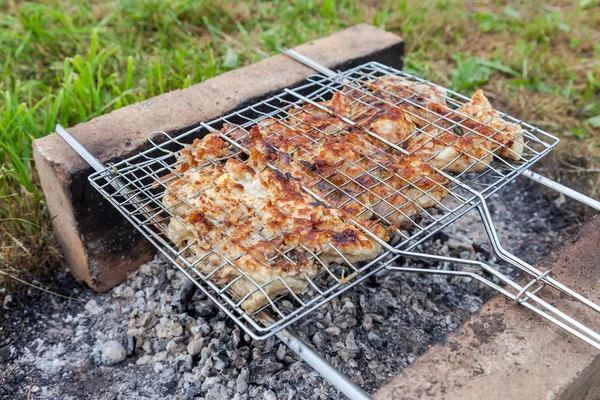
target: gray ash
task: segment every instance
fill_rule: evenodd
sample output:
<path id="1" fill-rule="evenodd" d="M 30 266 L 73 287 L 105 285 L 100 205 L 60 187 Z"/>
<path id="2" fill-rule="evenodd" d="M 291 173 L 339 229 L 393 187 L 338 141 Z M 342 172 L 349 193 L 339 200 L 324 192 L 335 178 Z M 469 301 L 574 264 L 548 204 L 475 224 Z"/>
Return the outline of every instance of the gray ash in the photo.
<path id="1" fill-rule="evenodd" d="M 195 292 L 182 275 L 159 259 L 145 265 L 123 284 L 108 293 L 96 294 L 78 285 L 66 274 L 58 274 L 51 289 L 86 300 L 82 303 L 47 295 L 35 290 L 24 290 L 3 307 L 0 333 L 0 397 L 16 397 L 78 399 L 187 399 L 192 398 L 233 399 L 343 398 L 328 383 L 275 338 L 259 342 L 253 341 L 199 292 Z M 381 271 L 295 324 L 293 329 L 336 367 L 365 389 L 372 392 L 401 371 L 436 342 L 440 341 L 494 294 L 491 290 L 470 279 Z M 539 259 L 579 224 L 568 202 L 524 180 L 520 180 L 502 191 L 489 202 L 503 245 L 529 262 Z M 473 212 L 435 236 L 422 246 L 422 250 L 432 253 L 480 260 L 497 264 L 477 213 Z M 457 266 L 404 259 L 400 265 L 417 265 L 451 270 Z"/>

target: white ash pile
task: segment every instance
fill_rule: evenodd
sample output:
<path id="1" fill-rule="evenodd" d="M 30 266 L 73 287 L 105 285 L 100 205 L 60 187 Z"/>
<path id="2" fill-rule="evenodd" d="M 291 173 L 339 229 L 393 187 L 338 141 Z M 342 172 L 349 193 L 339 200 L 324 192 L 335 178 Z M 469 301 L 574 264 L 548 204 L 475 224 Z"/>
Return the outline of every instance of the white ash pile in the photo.
<path id="1" fill-rule="evenodd" d="M 7 327 L 21 334 L 0 352 L 0 369 L 12 372 L 0 378 L 0 396 L 28 395 L 32 398 L 93 399 L 224 399 L 319 399 L 342 398 L 328 383 L 275 338 L 260 342 L 253 341 L 171 266 L 157 260 L 143 266 L 124 283 L 107 294 L 94 294 L 81 288 L 73 290 L 74 296 L 88 296 L 84 306 L 51 295 L 7 312 Z M 471 279 L 397 273 L 382 271 L 293 325 L 293 329 L 334 365 L 368 391 L 374 391 L 456 327 L 494 293 Z M 524 193 L 514 186 L 501 197 L 492 201 L 491 206 L 503 244 L 530 262 L 537 259 L 558 242 L 573 219 L 570 213 L 552 208 L 552 201 L 535 191 Z M 496 263 L 477 213 L 471 213 L 425 243 L 423 249 L 433 254 L 444 254 Z M 431 268 L 455 268 L 450 264 L 426 264 Z M 407 265 L 426 265 L 422 261 L 402 260 Z"/>

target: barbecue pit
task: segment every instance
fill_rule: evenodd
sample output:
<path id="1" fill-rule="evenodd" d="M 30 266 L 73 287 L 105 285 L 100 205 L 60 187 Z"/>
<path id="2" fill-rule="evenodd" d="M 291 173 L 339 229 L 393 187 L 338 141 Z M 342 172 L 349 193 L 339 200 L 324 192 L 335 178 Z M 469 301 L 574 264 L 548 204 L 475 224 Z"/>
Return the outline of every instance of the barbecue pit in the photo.
<path id="1" fill-rule="evenodd" d="M 363 96 L 374 96 L 364 89 L 365 85 L 392 75 L 427 85 L 433 84 L 378 63 L 368 63 L 342 73 L 309 77 L 309 83 L 293 90 L 287 88 L 283 93 L 174 137 L 161 132 L 150 135 L 152 148 L 129 159 L 105 168 L 92 157 L 63 130 L 58 130 L 98 172 L 90 177 L 90 182 L 170 260 L 231 318 L 254 339 L 266 339 L 275 334 L 350 398 L 368 398 L 367 394 L 350 382 L 285 328 L 380 270 L 470 277 L 485 284 L 590 344 L 600 349 L 600 335 L 540 297 L 538 293 L 548 285 L 597 311 L 600 307 L 552 277 L 550 270 L 541 271 L 506 251 L 501 245 L 485 200 L 549 152 L 558 142 L 558 138 L 503 113 L 502 118 L 524 127 L 524 150 L 518 162 L 494 161 L 482 173 L 449 175 L 442 169 L 437 171 L 451 181 L 450 200 L 437 203 L 435 214 L 420 210 L 425 215 L 422 222 L 413 221 L 407 233 L 400 233 L 398 242 L 391 245 L 371 234 L 386 250 L 375 259 L 358 267 L 345 259 L 342 270 L 334 271 L 320 261 L 327 271 L 325 283 L 308 278 L 311 288 L 303 298 L 289 288 L 283 279 L 278 278 L 289 291 L 288 295 L 271 298 L 265 289 L 272 281 L 259 285 L 240 270 L 240 278 L 254 283 L 256 291 L 267 299 L 267 307 L 245 312 L 243 304 L 248 297 L 237 298 L 231 295 L 230 284 L 217 286 L 208 275 L 201 274 L 182 249 L 173 248 L 164 237 L 166 219 L 175 217 L 161 200 L 168 186 L 162 183 L 173 171 L 174 153 L 199 134 L 218 131 L 227 122 L 243 128 L 258 125 L 267 118 L 294 117 L 289 111 L 295 106 L 310 105 L 320 109 L 318 101 L 328 100 L 346 87 L 362 91 Z M 524 286 L 485 263 L 414 251 L 422 242 L 475 208 L 479 211 L 496 255 L 514 267 L 532 276 Z M 474 267 L 497 278 L 505 286 L 501 286 L 487 277 L 471 271 L 448 271 L 392 265 L 401 256 L 448 262 Z M 458 109 L 467 99 L 448 90 L 447 103 Z M 226 132 L 218 134 L 241 151 L 234 156 L 249 152 Z M 403 148 L 367 130 L 366 132 L 399 152 L 406 152 Z M 439 125 L 439 129 L 470 128 L 454 120 L 450 127 Z M 417 109 L 420 105 L 409 97 L 391 105 L 396 107 L 407 101 Z M 221 254 L 217 254 L 226 261 L 216 269 L 235 264 Z M 353 126 L 351 117 L 343 121 Z M 157 190 L 161 183 L 166 187 Z M 311 254 L 318 260 L 319 254 Z M 483 162 L 479 158 L 474 164 Z"/>
<path id="2" fill-rule="evenodd" d="M 104 158 L 104 160 L 106 156 L 103 151 L 100 150 L 100 154 L 102 154 Z M 514 248 L 514 246 L 508 246 L 506 247 L 513 248 Z M 96 147 L 96 149 L 101 149 L 100 147 Z M 36 158 L 36 162 L 40 159 Z M 59 163 L 58 162 L 59 166 L 61 165 L 60 161 Z M 362 35 L 361 37 L 365 37 L 365 35 Z M 97 153 L 99 152 L 95 151 L 96 154 L 99 154 Z M 310 47 L 308 47 L 308 50 L 310 50 Z M 338 63 L 338 61 L 334 61 L 337 63 Z M 99 124 L 103 126 L 105 125 Z M 573 282 L 575 281 L 577 280 L 573 280 Z M 511 243 L 512 245 L 512 242 L 508 242 Z M 370 36 L 368 35 L 366 35 L 366 36 Z M 378 40 L 379 42 L 381 41 L 379 40 Z M 376 34 L 375 36 L 377 36 Z M 381 39 L 380 37 L 379 39 Z M 325 58 L 327 58 L 326 56 Z M 101 120 L 100 122 L 102 122 Z M 453 224 L 452 226 L 454 226 Z M 490 262 L 491 264 L 491 261 Z M 310 316 L 309 317 L 310 319 Z"/>

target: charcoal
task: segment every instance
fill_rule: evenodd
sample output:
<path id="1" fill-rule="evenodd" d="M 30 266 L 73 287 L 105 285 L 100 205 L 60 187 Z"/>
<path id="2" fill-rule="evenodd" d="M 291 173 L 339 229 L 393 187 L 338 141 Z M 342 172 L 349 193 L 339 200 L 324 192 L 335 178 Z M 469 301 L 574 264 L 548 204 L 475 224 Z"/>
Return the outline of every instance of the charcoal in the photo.
<path id="1" fill-rule="evenodd" d="M 84 297 L 84 304 L 53 296 L 44 297 L 35 310 L 35 323 L 25 329 L 18 342 L 0 349 L 0 359 L 7 364 L 7 371 L 18 364 L 6 385 L 25 393 L 29 388 L 29 375 L 47 398 L 164 398 L 168 399 L 207 398 L 262 399 L 266 397 L 286 398 L 343 399 L 342 395 L 276 338 L 256 342 L 232 321 L 202 293 L 164 259 L 157 258 L 130 275 L 129 280 L 108 293 L 94 294 L 80 289 L 76 282 L 71 283 L 73 296 Z M 368 392 L 373 392 L 411 363 L 437 341 L 441 341 L 495 293 L 471 279 L 381 271 L 291 326 L 298 335 Z M 552 217 L 539 213 L 529 225 L 516 223 L 539 208 L 547 207 L 543 196 L 529 196 L 526 187 L 518 186 L 489 200 L 494 204 L 494 217 L 499 227 L 498 233 L 505 247 L 528 260 L 539 259 L 566 234 L 555 227 L 569 226 L 574 217 L 552 208 Z M 486 262 L 506 274 L 513 273 L 495 258 L 477 213 L 469 213 L 421 245 L 422 250 L 434 254 L 458 256 Z M 398 266 L 478 272 L 472 267 L 403 258 L 396 261 Z M 120 362 L 110 365 L 103 363 L 103 345 L 115 339 L 125 354 Z M 90 395 L 80 391 L 77 381 L 95 382 L 111 382 Z M 16 339 L 24 313 L 19 312 L 14 321 Z M 281 300 L 282 307 L 294 307 L 294 300 Z M 544 240 L 536 240 L 539 229 L 543 229 Z M 19 311 L 14 298 L 10 304 L 11 310 Z"/>

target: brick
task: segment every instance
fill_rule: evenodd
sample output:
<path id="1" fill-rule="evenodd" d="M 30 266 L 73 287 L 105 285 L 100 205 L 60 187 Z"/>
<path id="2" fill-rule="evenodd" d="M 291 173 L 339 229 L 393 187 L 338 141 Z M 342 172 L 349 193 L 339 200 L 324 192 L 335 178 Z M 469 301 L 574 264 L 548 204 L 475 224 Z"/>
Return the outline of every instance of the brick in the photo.
<path id="1" fill-rule="evenodd" d="M 425 398 L 429 400 L 528 399 L 592 400 L 600 398 L 600 352 L 569 333 L 502 296 L 497 296 L 486 304 L 454 333 L 450 334 L 444 344 L 436 344 L 400 374 L 375 393 L 373 398 L 391 400 Z M 544 269 L 551 268 L 554 277 L 597 303 L 600 298 L 600 246 L 600 216 L 586 223 L 578 234 L 555 249 L 538 264 Z M 600 331 L 600 319 L 594 311 L 576 302 L 571 302 L 559 296 L 551 289 L 545 288 L 540 293 L 544 299 L 558 306 L 596 331 Z"/>
<path id="2" fill-rule="evenodd" d="M 127 274 L 152 257 L 155 251 L 124 218 L 96 193 L 86 180 L 92 169 L 56 134 L 51 134 L 33 142 L 35 162 L 51 216 L 56 237 L 62 248 L 66 261 L 74 275 L 96 291 L 105 291 L 123 281 Z M 231 71 L 186 89 L 174 91 L 112 112 L 68 129 L 92 153 L 104 163 L 121 160 L 147 147 L 147 135 L 154 130 L 160 130 L 173 134 L 197 126 L 199 122 L 211 120 L 301 82 L 314 71 L 281 54 L 236 70 Z M 379 61 L 398 68 L 402 67 L 403 41 L 397 36 L 364 23 L 300 46 L 295 49 L 332 69 L 345 69 L 370 60 Z"/>

